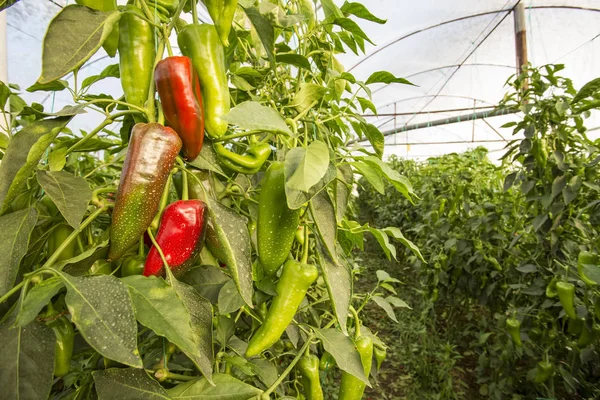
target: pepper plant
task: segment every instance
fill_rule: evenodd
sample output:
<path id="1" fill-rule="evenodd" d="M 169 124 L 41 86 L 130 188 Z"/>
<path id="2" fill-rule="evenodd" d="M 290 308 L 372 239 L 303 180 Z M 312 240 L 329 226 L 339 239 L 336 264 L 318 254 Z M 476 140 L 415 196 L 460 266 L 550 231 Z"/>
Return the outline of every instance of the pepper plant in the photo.
<path id="1" fill-rule="evenodd" d="M 198 22 L 196 0 L 132 0 L 124 8 L 109 0 L 80 0 L 63 8 L 50 23 L 44 40 L 41 77 L 27 91 L 66 91 L 72 95 L 72 105 L 50 113 L 41 104 L 25 104 L 16 85 L 0 83 L 0 107 L 3 111 L 0 174 L 0 335 L 6 344 L 0 370 L 3 399 L 74 398 L 209 398 L 214 399 L 323 398 L 314 360 L 326 353 L 343 373 L 338 399 L 359 399 L 370 380 L 373 346 L 379 368 L 386 345 L 360 322 L 359 312 L 372 300 L 394 317 L 393 307 L 407 306 L 397 297 L 391 276 L 367 294 L 352 292 L 360 268 L 352 262 L 352 252 L 362 248 L 365 233 L 374 234 L 388 257 L 395 256 L 394 238 L 422 256 L 396 227 L 377 229 L 352 221 L 346 213 L 356 174 L 364 176 L 379 191 L 386 181 L 409 200 L 415 197 L 409 181 L 382 162 L 383 134 L 359 115 L 368 110 L 377 111 L 370 100 L 372 84 L 410 83 L 381 70 L 362 82 L 345 71 L 334 55 L 347 50 L 361 52 L 370 40 L 354 20 L 385 23 L 360 4 L 346 2 L 340 8 L 331 1 L 205 1 L 215 25 Z M 86 64 L 101 47 L 120 60 L 97 75 L 86 76 Z M 124 95 L 117 98 L 99 92 L 104 79 L 120 78 Z M 76 124 L 93 112 L 103 116 L 102 122 L 90 132 L 77 131 Z M 346 144 L 358 138 L 369 140 L 371 150 Z M 177 55 L 171 43 L 176 40 L 184 56 Z"/>

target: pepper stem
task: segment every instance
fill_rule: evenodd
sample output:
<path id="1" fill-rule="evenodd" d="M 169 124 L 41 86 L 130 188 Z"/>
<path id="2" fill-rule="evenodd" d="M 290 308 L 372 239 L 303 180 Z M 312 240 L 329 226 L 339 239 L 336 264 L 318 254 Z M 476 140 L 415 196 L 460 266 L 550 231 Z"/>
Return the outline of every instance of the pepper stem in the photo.
<path id="1" fill-rule="evenodd" d="M 264 392 L 263 391 L 263 396 L 267 396 L 273 392 L 287 377 L 291 372 L 296 364 L 304 354 L 309 347 L 312 340 L 314 334 L 310 334 L 306 340 L 303 346 L 300 350 L 296 356 L 288 366 L 286 369 L 272 385 Z"/>
<path id="2" fill-rule="evenodd" d="M 301 261 L 303 264 L 307 264 L 308 260 L 309 240 L 308 235 L 309 237 L 308 227 L 305 227 L 304 232 L 304 238 L 303 253 Z"/>
<path id="3" fill-rule="evenodd" d="M 188 200 L 189 196 L 188 187 L 188 179 L 187 172 L 182 170 L 181 173 L 182 171 L 182 200 Z"/>
<path id="4" fill-rule="evenodd" d="M 361 332 L 360 331 L 360 322 L 357 311 L 353 308 L 351 305 L 349 309 L 352 314 L 354 318 L 355 326 L 355 338 L 361 337 L 360 336 Z"/>
<path id="5" fill-rule="evenodd" d="M 199 23 L 197 11 L 197 4 L 196 0 L 190 0 L 191 2 L 192 16 L 192 20 L 193 24 L 197 24 Z"/>
<path id="6" fill-rule="evenodd" d="M 154 246 L 157 250 L 162 260 L 166 270 L 169 270 L 169 266 L 167 261 L 161 248 L 156 241 L 154 236 L 150 228 L 148 228 L 147 231 L 150 238 Z"/>
<path id="7" fill-rule="evenodd" d="M 138 255 L 141 257 L 144 257 L 145 253 L 144 242 L 144 235 L 142 234 L 139 241 Z"/>

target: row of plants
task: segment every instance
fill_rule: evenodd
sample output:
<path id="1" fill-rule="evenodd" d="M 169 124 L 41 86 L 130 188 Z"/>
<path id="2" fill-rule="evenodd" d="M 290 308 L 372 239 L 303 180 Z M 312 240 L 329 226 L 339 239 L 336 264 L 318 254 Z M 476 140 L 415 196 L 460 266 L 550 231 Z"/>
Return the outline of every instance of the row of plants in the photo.
<path id="1" fill-rule="evenodd" d="M 599 191 L 597 165 L 600 160 L 599 143 L 588 138 L 585 120 L 598 105 L 600 80 L 593 80 L 577 91 L 569 79 L 559 76 L 563 65 L 550 65 L 537 69 L 530 67 L 507 81 L 509 90 L 500 107 L 518 109 L 523 117 L 502 126 L 505 132 L 511 127 L 514 137 L 508 141 L 501 165 L 497 166 L 489 161 L 485 149 L 480 148 L 461 154 L 451 154 L 420 163 L 392 158 L 390 167 L 410 178 L 419 199 L 415 205 L 391 192 L 380 193 L 367 185 L 360 187 L 359 205 L 364 218 L 375 226 L 391 223 L 401 229 L 421 250 L 427 263 L 402 250 L 403 259 L 420 279 L 424 301 L 433 303 L 432 313 L 423 317 L 433 319 L 451 342 L 457 344 L 463 353 L 478 354 L 476 371 L 478 390 L 482 396 L 496 399 L 541 396 L 548 398 L 591 398 L 600 394 L 597 347 L 600 342 L 600 296 L 596 289 L 600 281 L 598 254 Z"/>
<path id="2" fill-rule="evenodd" d="M 385 181 L 409 199 L 414 195 L 409 181 L 382 161 L 384 135 L 360 116 L 367 110 L 376 111 L 371 99 L 371 84 L 409 84 L 385 71 L 374 72 L 364 83 L 345 71 L 334 55 L 344 51 L 363 52 L 369 38 L 354 20 L 385 23 L 360 3 L 304 0 L 276 1 L 204 1 L 214 24 L 199 23 L 196 0 L 132 0 L 120 7 L 115 0 L 79 0 L 63 8 L 51 21 L 44 39 L 41 78 L 26 91 L 71 94 L 72 104 L 56 112 L 23 100 L 19 86 L 0 83 L 0 105 L 5 123 L 0 134 L 0 334 L 5 346 L 0 368 L 2 399 L 178 399 L 182 398 L 239 399 L 298 398 L 323 399 L 322 376 L 337 377 L 329 399 L 360 400 L 386 357 L 386 344 L 362 323 L 360 315 L 368 304 L 375 304 L 396 320 L 394 308 L 409 308 L 396 292 L 398 280 L 382 271 L 369 291 L 353 290 L 362 269 L 349 258 L 368 234 L 376 236 L 385 254 L 396 256 L 395 239 L 422 256 L 397 228 L 360 225 L 346 213 L 356 173 L 380 187 Z M 101 49 L 119 60 L 96 75 L 89 75 L 90 58 Z M 119 79 L 124 95 L 116 98 L 101 92 L 105 79 Z M 75 128 L 92 113 L 102 116 L 102 122 L 90 132 Z M 374 151 L 346 146 L 356 138 L 367 138 Z M 175 54 L 170 41 L 176 38 L 183 55 Z M 0 4 L 0 11 L 16 2 Z"/>

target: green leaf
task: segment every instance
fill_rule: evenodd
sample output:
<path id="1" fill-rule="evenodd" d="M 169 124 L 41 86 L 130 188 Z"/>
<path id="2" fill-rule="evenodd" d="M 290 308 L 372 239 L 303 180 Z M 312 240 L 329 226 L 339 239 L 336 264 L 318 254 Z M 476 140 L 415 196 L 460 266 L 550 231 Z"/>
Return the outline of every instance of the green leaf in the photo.
<path id="1" fill-rule="evenodd" d="M 276 61 L 279 63 L 283 63 L 288 64 L 311 71 L 311 66 L 309 60 L 305 57 L 299 54 L 293 53 L 286 54 L 276 54 Z"/>
<path id="2" fill-rule="evenodd" d="M 106 259 L 109 251 L 109 240 L 106 239 L 96 245 L 91 247 L 80 254 L 67 260 L 61 261 L 53 265 L 52 267 L 63 271 L 74 276 L 80 276 L 86 274 L 94 263 L 96 261 L 100 259 Z"/>
<path id="3" fill-rule="evenodd" d="M 332 181 L 336 178 L 336 169 L 333 163 L 330 162 L 326 170 L 325 174 L 317 184 L 315 185 L 307 192 L 290 188 L 289 186 L 285 185 L 286 196 L 286 200 L 289 208 L 294 210 L 299 208 L 305 204 L 318 193 L 322 190 Z M 289 172 L 286 168 L 285 173 L 286 177 L 294 173 L 290 168 Z M 294 167 L 291 165 L 287 166 L 285 167 Z"/>
<path id="4" fill-rule="evenodd" d="M 0 336 L 2 340 L 2 357 L 0 357 L 0 385 L 3 399 L 45 399 L 49 397 L 53 381 L 54 357 L 56 337 L 52 329 L 40 322 L 34 321 L 24 327 L 11 328 L 15 317 L 11 317 L 0 325 Z"/>
<path id="5" fill-rule="evenodd" d="M 199 155 L 192 161 L 187 163 L 196 168 L 215 172 L 223 176 L 226 176 L 225 172 L 221 168 L 216 154 L 212 145 L 212 143 L 209 139 L 205 137 L 203 145 Z"/>
<path id="6" fill-rule="evenodd" d="M 356 17 L 380 24 L 385 24 L 388 20 L 381 19 L 373 15 L 369 11 L 363 4 L 345 1 L 340 10 L 345 14 L 351 14 L 356 16 Z"/>
<path id="7" fill-rule="evenodd" d="M 217 304 L 220 290 L 231 279 L 221 271 L 221 268 L 213 266 L 205 266 L 195 267 L 189 270 L 181 279 L 184 282 L 194 287 L 201 296 L 209 300 L 212 304 Z"/>
<path id="8" fill-rule="evenodd" d="M 237 75 L 231 75 L 231 83 L 238 89 L 244 91 L 250 91 L 256 89 L 256 88 L 243 78 Z"/>
<path id="9" fill-rule="evenodd" d="M 20 0 L 0 0 L 0 11 L 2 11 L 12 6 L 18 2 Z"/>
<path id="10" fill-rule="evenodd" d="M 319 100 L 327 93 L 328 89 L 320 85 L 312 83 L 302 83 L 299 92 L 295 96 L 290 104 L 291 107 L 295 107 L 298 112 L 301 112 L 312 106 L 314 102 Z"/>
<path id="11" fill-rule="evenodd" d="M 263 45 L 267 53 L 268 58 L 271 63 L 272 67 L 274 67 L 275 63 L 274 49 L 275 35 L 274 29 L 270 22 L 262 15 L 256 7 L 249 7 L 243 8 L 250 21 L 256 30 Z"/>
<path id="12" fill-rule="evenodd" d="M 337 222 L 335 209 L 330 197 L 326 190 L 320 192 L 312 198 L 309 204 L 311 215 L 316 227 L 317 232 L 321 240 L 328 252 L 331 258 L 335 263 L 339 262 L 336 248 L 337 228 Z"/>
<path id="13" fill-rule="evenodd" d="M 345 216 L 346 210 L 349 204 L 351 192 L 354 181 L 353 171 L 349 164 L 343 163 L 345 164 L 339 164 L 337 168 L 337 180 L 334 188 L 336 205 L 336 215 L 338 222 L 341 222 Z"/>
<path id="14" fill-rule="evenodd" d="M 222 286 L 218 296 L 218 305 L 220 314 L 229 314 L 234 312 L 238 310 L 245 304 L 244 301 L 239 294 L 236 288 L 234 280 L 230 280 Z"/>
<path id="15" fill-rule="evenodd" d="M 180 384 L 168 390 L 168 393 L 172 400 L 199 399 L 224 400 L 248 400 L 262 394 L 262 390 L 247 384 L 237 379 L 230 375 L 224 374 L 214 374 L 213 379 L 215 386 L 213 386 L 205 379 L 198 379 Z"/>
<path id="16" fill-rule="evenodd" d="M 16 319 L 14 326 L 21 327 L 25 326 L 34 320 L 42 309 L 50 302 L 51 298 L 59 292 L 64 286 L 64 285 L 60 277 L 51 277 L 34 286 L 27 294 Z"/>
<path id="17" fill-rule="evenodd" d="M 596 284 L 600 284 L 600 267 L 596 265 L 590 264 L 582 264 L 583 271 L 586 277 L 591 280 L 595 282 Z"/>
<path id="18" fill-rule="evenodd" d="M 109 77 L 116 78 L 120 78 L 120 73 L 119 64 L 113 64 L 108 66 L 98 75 L 90 76 L 84 79 L 81 85 L 81 90 L 97 82 Z"/>
<path id="19" fill-rule="evenodd" d="M 207 227 L 206 242 L 207 247 L 218 259 L 226 264 L 235 282 L 239 292 L 247 305 L 252 305 L 252 293 L 253 289 L 252 276 L 251 253 L 251 243 L 248 230 L 246 228 L 247 222 L 245 218 L 224 206 L 214 199 L 205 199 L 209 207 L 210 222 Z"/>
<path id="20" fill-rule="evenodd" d="M 0 214 L 6 213 L 11 203 L 18 195 L 28 179 L 34 171 L 43 154 L 58 134 L 61 129 L 70 121 L 71 117 L 60 117 L 55 119 L 39 121 L 29 124 L 12 137 L 0 166 Z"/>
<path id="21" fill-rule="evenodd" d="M 405 238 L 400 229 L 396 227 L 388 227 L 383 229 L 384 232 L 402 243 L 406 247 L 412 251 L 414 255 L 418 257 L 423 263 L 427 264 L 418 247 L 413 243 L 409 240 Z"/>
<path id="22" fill-rule="evenodd" d="M 389 261 L 392 257 L 396 260 L 396 250 L 395 246 L 390 243 L 388 235 L 385 231 L 374 228 L 368 227 L 369 231 L 373 234 Z"/>
<path id="23" fill-rule="evenodd" d="M 143 369 L 123 368 L 112 368 L 104 370 L 97 370 L 92 373 L 99 400 L 123 399 L 132 400 L 171 400 L 171 398 L 160 384 L 149 376 Z"/>
<path id="24" fill-rule="evenodd" d="M 373 112 L 374 115 L 377 115 L 377 110 L 375 106 L 372 102 L 371 100 L 364 98 L 360 97 L 356 97 L 362 109 L 363 114 L 367 109 Z"/>
<path id="25" fill-rule="evenodd" d="M 173 287 L 169 286 L 164 279 L 156 277 L 145 277 L 141 275 L 135 275 L 122 278 L 123 282 L 128 285 L 131 298 L 135 312 L 136 319 L 143 325 L 149 328 L 158 335 L 166 338 L 180 349 L 193 360 L 201 356 L 193 335 L 190 317 L 183 303 L 177 295 Z"/>
<path id="26" fill-rule="evenodd" d="M 352 275 L 347 265 L 343 262 L 334 262 L 320 241 L 318 241 L 317 250 L 317 254 L 319 262 L 328 291 L 329 297 L 332 301 L 332 307 L 340 328 L 344 334 L 347 334 L 347 319 L 352 293 Z"/>
<path id="27" fill-rule="evenodd" d="M 0 110 L 5 110 L 6 104 L 8 100 L 12 93 L 10 89 L 4 82 L 0 81 Z"/>
<path id="28" fill-rule="evenodd" d="M 551 198 L 553 198 L 560 194 L 566 186 L 567 183 L 565 174 L 564 176 L 559 176 L 554 179 L 552 186 Z"/>
<path id="29" fill-rule="evenodd" d="M 51 21 L 44 39 L 42 58 L 42 74 L 38 80 L 39 84 L 46 84 L 62 77 L 84 64 L 101 46 L 112 30 L 113 26 L 117 23 L 121 16 L 119 11 L 110 11 L 106 12 L 96 11 L 82 5 L 70 5 L 63 8 Z"/>
<path id="30" fill-rule="evenodd" d="M 584 99 L 594 95 L 600 90 L 600 78 L 596 78 L 584 84 L 577 94 L 573 97 L 572 103 L 574 104 Z"/>
<path id="31" fill-rule="evenodd" d="M 380 158 L 383 156 L 384 148 L 384 135 L 376 126 L 371 124 L 363 123 L 363 131 L 365 135 L 369 141 L 378 157 Z"/>
<path id="32" fill-rule="evenodd" d="M 359 158 L 368 164 L 379 172 L 381 172 L 386 179 L 402 194 L 412 203 L 413 202 L 412 198 L 416 196 L 410 183 L 407 178 L 401 175 L 380 159 L 373 156 L 368 156 Z"/>
<path id="33" fill-rule="evenodd" d="M 412 309 L 406 302 L 396 297 L 392 296 L 388 296 L 387 298 L 386 296 L 386 301 L 391 304 L 395 307 Z"/>
<path id="34" fill-rule="evenodd" d="M 195 344 L 201 356 L 192 358 L 192 359 L 206 379 L 213 384 L 212 367 L 214 357 L 213 350 L 213 328 L 212 324 L 213 318 L 213 311 L 212 306 L 209 301 L 200 296 L 196 290 L 191 286 L 177 280 L 169 273 L 169 282 L 183 303 L 191 319 L 191 325 Z"/>
<path id="35" fill-rule="evenodd" d="M 318 183 L 326 173 L 329 162 L 329 150 L 326 144 L 318 140 L 312 142 L 306 149 L 302 147 L 297 147 L 292 149 L 287 153 L 285 158 L 286 186 L 291 190 L 299 190 L 308 193 L 310 189 Z"/>
<path id="36" fill-rule="evenodd" d="M 79 229 L 82 219 L 86 212 L 88 204 L 92 196 L 92 192 L 84 178 L 75 176 L 67 172 L 63 171 L 49 172 L 50 171 L 37 170 L 37 178 L 39 183 L 57 207 L 68 223 L 75 229 Z"/>
<path id="37" fill-rule="evenodd" d="M 361 38 L 365 40 L 374 45 L 375 45 L 359 26 L 356 22 L 348 18 L 336 18 L 335 18 L 332 23 L 351 33 L 356 37 Z"/>
<path id="38" fill-rule="evenodd" d="M 378 71 L 371 74 L 365 83 L 367 85 L 375 83 L 382 83 L 386 84 L 397 83 L 411 85 L 416 86 L 404 78 L 396 77 L 388 71 Z"/>
<path id="39" fill-rule="evenodd" d="M 335 329 L 314 329 L 316 335 L 321 341 L 326 351 L 330 353 L 334 358 L 339 368 L 344 371 L 353 375 L 364 382 L 370 387 L 371 386 L 368 379 L 365 375 L 363 366 L 361 362 L 360 356 L 353 341 L 341 332 Z"/>
<path id="40" fill-rule="evenodd" d="M 143 367 L 137 347 L 137 325 L 132 304 L 126 284 L 112 275 L 103 275 L 80 277 L 75 277 L 62 272 L 60 274 L 67 288 L 67 293 L 65 301 L 72 317 L 72 321 L 88 344 L 106 358 L 137 368 Z"/>
<path id="41" fill-rule="evenodd" d="M 380 307 L 384 310 L 390 319 L 397 323 L 398 321 L 394 311 L 392 307 L 388 301 L 382 297 L 378 296 L 373 296 L 371 299 Z"/>
<path id="42" fill-rule="evenodd" d="M 326 18 L 328 18 L 333 15 L 334 16 L 340 18 L 344 17 L 344 15 L 340 9 L 334 2 L 333 0 L 321 0 L 322 7 Z"/>
<path id="43" fill-rule="evenodd" d="M 385 186 L 383 181 L 383 177 L 378 168 L 374 168 L 370 165 L 361 161 L 349 163 L 355 167 L 358 171 L 373 187 L 378 193 L 383 194 L 385 193 Z"/>
<path id="44" fill-rule="evenodd" d="M 0 295 L 4 295 L 12 288 L 18 273 L 21 260 L 27 252 L 30 235 L 37 222 L 38 213 L 35 208 L 29 208 L 5 215 L 0 217 L 0 258 Z"/>
<path id="45" fill-rule="evenodd" d="M 236 106 L 221 118 L 231 124 L 243 129 L 255 131 L 279 133 L 288 135 L 292 135 L 292 133 L 279 112 L 271 107 L 264 106 L 257 102 L 251 101 L 247 101 Z"/>
<path id="46" fill-rule="evenodd" d="M 51 171 L 61 171 L 64 167 L 66 163 L 67 159 L 66 160 L 67 152 L 67 147 L 60 147 L 60 148 L 53 150 L 50 154 L 48 158 L 48 164 Z"/>
<path id="47" fill-rule="evenodd" d="M 44 84 L 36 83 L 25 90 L 28 92 L 45 91 L 49 91 L 56 92 L 61 91 L 69 87 L 68 82 L 64 80 L 57 80 Z"/>

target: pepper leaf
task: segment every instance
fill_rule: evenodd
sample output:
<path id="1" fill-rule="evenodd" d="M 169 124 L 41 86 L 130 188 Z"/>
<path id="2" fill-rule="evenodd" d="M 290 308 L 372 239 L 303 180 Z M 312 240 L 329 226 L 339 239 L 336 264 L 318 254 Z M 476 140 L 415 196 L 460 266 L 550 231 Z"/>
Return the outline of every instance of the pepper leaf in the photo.
<path id="1" fill-rule="evenodd" d="M 335 329 L 314 329 L 317 336 L 321 341 L 326 351 L 330 353 L 334 358 L 339 368 L 348 373 L 353 375 L 364 382 L 370 387 L 371 386 L 368 379 L 365 375 L 363 366 L 359 354 L 353 341 L 341 332 Z"/>
<path id="2" fill-rule="evenodd" d="M 37 221 L 38 213 L 35 208 L 29 208 L 5 215 L 0 218 L 0 295 L 4 295 L 12 288 L 18 273 L 21 260 L 25 255 L 28 248 L 30 235 Z"/>
<path id="3" fill-rule="evenodd" d="M 301 112 L 312 106 L 314 102 L 319 100 L 327 93 L 328 89 L 325 87 L 317 84 L 311 83 L 302 83 L 299 92 L 295 95 L 290 105 L 291 107 L 295 107 L 298 112 Z"/>
<path id="4" fill-rule="evenodd" d="M 322 191 L 311 199 L 310 203 L 309 203 L 311 215 L 317 229 L 317 232 L 332 260 L 336 263 L 338 262 L 338 257 L 336 249 L 337 227 L 337 222 L 335 208 L 327 191 Z"/>
<path id="5" fill-rule="evenodd" d="M 170 400 L 169 396 L 163 387 L 156 381 L 149 377 L 145 370 L 129 368 L 124 369 L 114 368 L 96 371 L 92 373 L 99 400 L 108 399 L 148 400 Z"/>
<path id="6" fill-rule="evenodd" d="M 256 7 L 243 8 L 249 19 L 256 30 L 266 52 L 272 67 L 275 67 L 275 57 L 274 52 L 275 34 L 274 29 L 270 22 L 262 15 Z"/>
<path id="7" fill-rule="evenodd" d="M 318 183 L 310 188 L 308 192 L 306 192 L 285 186 L 286 196 L 286 200 L 289 208 L 293 210 L 297 209 L 304 205 L 318 193 L 324 189 L 329 183 L 335 179 L 336 175 L 336 169 L 333 163 L 330 162 L 324 175 Z M 285 170 L 286 176 L 292 172 Z"/>
<path id="8" fill-rule="evenodd" d="M 68 223 L 75 229 L 79 229 L 81 220 L 86 212 L 88 204 L 92 196 L 92 192 L 84 178 L 75 176 L 70 173 L 63 171 L 49 171 L 37 170 L 37 177 L 38 181 L 44 190 L 55 204 Z"/>
<path id="9" fill-rule="evenodd" d="M 44 39 L 42 62 L 42 74 L 38 80 L 40 84 L 48 83 L 60 78 L 84 64 L 101 46 L 111 32 L 113 27 L 119 20 L 122 14 L 118 11 L 97 11 L 81 5 L 70 5 L 63 8 L 50 23 Z"/>
<path id="10" fill-rule="evenodd" d="M 40 311 L 48 304 L 52 297 L 58 293 L 65 285 L 59 277 L 51 277 L 34 286 L 27 294 L 15 322 L 14 326 L 19 327 L 25 326 L 34 320 Z"/>
<path id="11" fill-rule="evenodd" d="M 343 333 L 347 335 L 347 317 L 349 310 L 352 292 L 352 278 L 350 270 L 344 262 L 334 262 L 320 241 L 318 241 L 317 252 L 318 258 L 329 295 L 329 297 L 332 301 L 332 306 L 339 325 Z"/>
<path id="12" fill-rule="evenodd" d="M 297 147 L 292 149 L 286 154 L 285 163 L 286 188 L 293 190 L 299 190 L 306 193 L 322 179 L 326 172 L 329 162 L 329 151 L 327 146 L 321 141 L 313 141 L 306 149 L 302 147 Z"/>
<path id="13" fill-rule="evenodd" d="M 292 133 L 279 112 L 272 108 L 253 101 L 246 101 L 236 106 L 221 118 L 231 124 L 243 129 L 254 131 L 280 133 L 288 135 L 292 135 Z"/>
<path id="14" fill-rule="evenodd" d="M 0 385 L 3 399 L 45 399 L 49 397 L 53 379 L 54 357 L 56 337 L 52 329 L 37 321 L 33 321 L 25 327 L 13 328 L 14 315 L 0 325 L 0 336 L 3 341 L 3 350 L 0 359 Z"/>
<path id="15" fill-rule="evenodd" d="M 382 83 L 386 84 L 397 83 L 411 85 L 416 86 L 409 81 L 404 78 L 396 77 L 391 73 L 387 71 L 378 71 L 371 74 L 365 83 L 367 85 L 375 83 Z"/>
<path id="16" fill-rule="evenodd" d="M 247 384 L 227 374 L 215 374 L 213 378 L 215 386 L 211 386 L 209 382 L 205 379 L 198 379 L 180 384 L 168 390 L 168 394 L 173 400 L 196 399 L 233 400 L 247 400 L 261 394 L 262 390 Z"/>
<path id="17" fill-rule="evenodd" d="M 99 353 L 105 357 L 123 364 L 139 368 L 143 367 L 137 347 L 137 326 L 133 307 L 126 284 L 112 275 L 106 275 L 75 277 L 60 271 L 60 274 L 68 290 L 65 300 L 73 321 L 83 338 Z"/>

